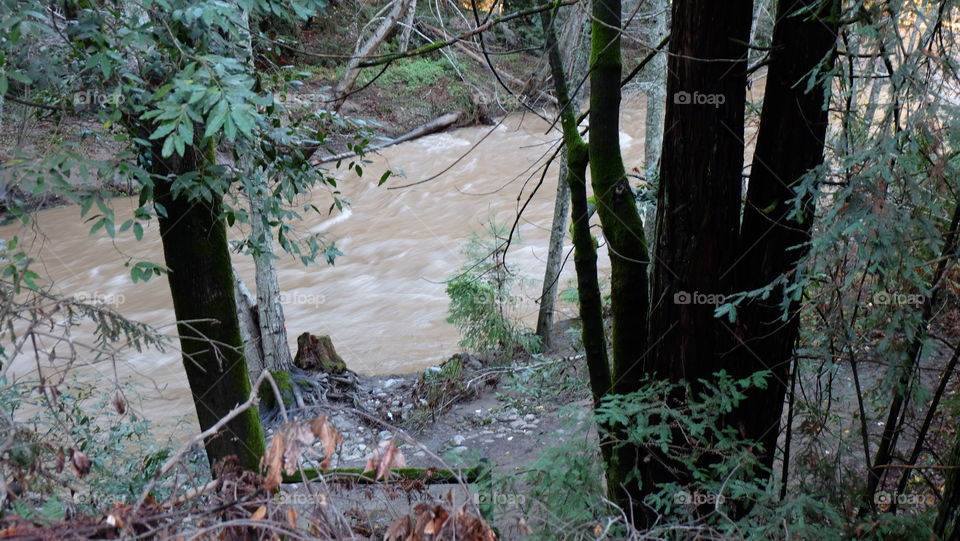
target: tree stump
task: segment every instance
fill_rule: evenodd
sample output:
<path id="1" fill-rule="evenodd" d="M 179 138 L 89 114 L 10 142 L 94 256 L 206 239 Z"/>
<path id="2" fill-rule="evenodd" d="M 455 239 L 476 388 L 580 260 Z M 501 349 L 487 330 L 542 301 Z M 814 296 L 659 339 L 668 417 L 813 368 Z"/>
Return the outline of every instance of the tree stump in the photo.
<path id="1" fill-rule="evenodd" d="M 297 339 L 298 349 L 294 361 L 294 365 L 306 371 L 320 371 L 325 373 L 337 375 L 345 373 L 347 369 L 345 363 L 335 350 L 330 335 L 324 335 L 316 336 L 304 331 Z"/>

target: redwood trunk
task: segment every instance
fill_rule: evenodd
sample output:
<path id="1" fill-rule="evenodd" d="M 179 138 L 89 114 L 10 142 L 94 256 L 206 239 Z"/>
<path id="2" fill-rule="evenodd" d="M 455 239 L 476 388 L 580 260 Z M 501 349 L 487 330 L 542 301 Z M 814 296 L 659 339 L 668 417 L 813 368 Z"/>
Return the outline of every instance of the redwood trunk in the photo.
<path id="1" fill-rule="evenodd" d="M 818 65 L 823 73 L 829 73 L 833 60 L 839 2 L 818 0 L 779 0 L 760 126 L 751 173 L 738 250 L 742 257 L 736 268 L 737 290 L 748 291 L 764 287 L 782 275 L 791 278 L 809 240 L 815 202 L 808 197 L 802 199 L 797 213 L 794 190 L 806 173 L 822 163 L 827 121 L 824 85 L 817 84 L 807 92 L 809 75 Z M 727 364 L 733 374 L 742 377 L 763 370 L 772 371 L 767 388 L 752 390 L 734 416 L 747 435 L 763 444 L 762 460 L 769 467 L 773 464 L 793 350 L 799 330 L 796 300 L 789 303 L 788 317 L 784 318 L 784 288 L 778 287 L 766 300 L 758 299 L 742 306 L 739 315 L 740 339 Z"/>

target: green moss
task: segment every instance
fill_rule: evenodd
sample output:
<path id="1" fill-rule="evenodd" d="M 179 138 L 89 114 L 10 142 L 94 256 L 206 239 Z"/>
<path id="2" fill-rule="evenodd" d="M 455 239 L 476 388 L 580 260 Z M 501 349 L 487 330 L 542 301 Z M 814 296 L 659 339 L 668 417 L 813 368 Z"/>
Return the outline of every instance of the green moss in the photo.
<path id="1" fill-rule="evenodd" d="M 288 406 L 293 403 L 294 399 L 293 386 L 294 385 L 288 372 L 282 371 L 271 371 L 270 373 L 274 380 L 281 395 L 284 405 Z M 258 394 L 261 403 L 261 407 L 268 410 L 278 407 L 275 394 L 272 387 L 269 382 L 264 381 L 258 390 Z"/>

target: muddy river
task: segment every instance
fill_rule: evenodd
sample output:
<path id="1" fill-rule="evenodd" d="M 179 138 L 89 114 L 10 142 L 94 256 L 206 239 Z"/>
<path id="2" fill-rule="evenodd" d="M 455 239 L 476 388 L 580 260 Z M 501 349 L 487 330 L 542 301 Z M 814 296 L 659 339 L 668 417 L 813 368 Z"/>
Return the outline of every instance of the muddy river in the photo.
<path id="1" fill-rule="evenodd" d="M 458 330 L 446 321 L 448 301 L 443 283 L 465 260 L 462 250 L 473 232 L 480 232 L 491 218 L 509 224 L 539 178 L 537 171 L 559 136 L 556 131 L 547 135 L 548 124 L 531 115 L 513 115 L 487 136 L 492 127 L 473 127 L 436 134 L 380 151 L 361 178 L 344 173 L 338 186 L 352 205 L 342 213 L 308 216 L 300 228 L 322 233 L 343 252 L 333 267 L 323 264 L 306 267 L 287 255 L 277 263 L 291 347 L 294 352 L 296 336 L 304 331 L 331 336 L 338 351 L 352 370 L 365 374 L 406 373 L 443 361 L 458 350 Z M 128 231 L 112 240 L 102 233 L 89 235 L 90 224 L 82 224 L 77 206 L 41 211 L 30 228 L 0 227 L 0 239 L 18 235 L 37 261 L 37 271 L 61 293 L 94 298 L 111 305 L 127 317 L 149 324 L 172 336 L 175 331 L 172 305 L 165 276 L 133 285 L 124 262 L 131 258 L 163 262 L 156 222 L 151 223 L 138 243 Z M 116 362 L 93 362 L 80 351 L 76 377 L 90 381 L 100 377 L 132 382 L 141 399 L 132 405 L 166 433 L 178 423 L 197 426 L 180 356 L 174 348 L 162 353 L 157 351 L 129 352 Z M 520 243 L 512 246 L 507 261 L 527 280 L 517 293 L 524 298 L 517 315 L 533 327 L 544 270 L 556 185 L 556 170 L 554 166 L 520 220 Z M 627 103 L 624 113 L 621 141 L 627 168 L 642 166 L 643 107 Z M 12 377 L 36 377 L 37 361 L 24 355 L 10 367 Z M 248 286 L 253 289 L 253 261 L 247 256 L 234 255 L 234 262 Z M 114 200 L 118 224 L 131 214 L 136 200 Z M 330 193 L 319 189 L 310 197 L 319 209 L 330 207 Z M 377 188 L 376 181 L 387 168 L 404 174 Z M 561 279 L 561 290 L 575 276 L 569 259 Z M 385 189 L 429 178 L 449 168 L 434 180 L 404 189 Z M 79 328 L 73 339 L 90 340 Z M 606 252 L 601 253 L 601 266 L 606 267 Z M 245 232 L 232 231 L 235 239 Z"/>

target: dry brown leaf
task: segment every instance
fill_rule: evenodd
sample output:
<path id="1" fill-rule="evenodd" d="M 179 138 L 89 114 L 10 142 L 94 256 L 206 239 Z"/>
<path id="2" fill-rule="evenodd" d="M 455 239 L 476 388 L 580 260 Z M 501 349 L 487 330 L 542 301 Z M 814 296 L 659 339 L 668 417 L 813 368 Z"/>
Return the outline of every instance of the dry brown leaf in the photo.
<path id="1" fill-rule="evenodd" d="M 70 468 L 77 476 L 81 478 L 89 472 L 91 466 L 91 462 L 85 454 L 78 450 L 71 448 L 68 451 L 70 458 Z"/>
<path id="2" fill-rule="evenodd" d="M 437 506 L 433 512 L 433 518 L 427 525 L 423 533 L 431 535 L 435 535 L 439 534 L 445 522 L 449 516 L 449 513 L 441 506 Z"/>
<path id="3" fill-rule="evenodd" d="M 486 521 L 467 512 L 467 507 L 465 503 L 457 514 L 454 521 L 455 525 L 455 530 L 453 538 L 464 541 L 496 541 L 496 535 Z"/>
<path id="4" fill-rule="evenodd" d="M 261 506 L 251 515 L 250 520 L 255 521 L 261 520 L 266 516 L 267 510 L 266 506 Z"/>
<path id="5" fill-rule="evenodd" d="M 292 474 L 297 468 L 298 461 L 306 449 L 310 447 L 315 440 L 315 436 L 308 425 L 297 423 L 286 423 L 277 434 L 285 439 L 284 467 L 288 475 Z"/>
<path id="6" fill-rule="evenodd" d="M 56 473 L 61 473 L 64 468 L 66 456 L 64 451 L 61 446 L 56 453 L 56 462 L 55 469 Z"/>
<path id="7" fill-rule="evenodd" d="M 296 422 L 282 424 L 274 436 L 264 462 L 267 471 L 264 486 L 267 490 L 274 490 L 282 481 L 281 469 L 289 475 L 293 474 L 297 467 L 298 462 L 304 451 L 310 447 L 316 439 L 309 425 Z"/>
<path id="8" fill-rule="evenodd" d="M 326 415 L 321 414 L 311 422 L 310 427 L 312 432 L 322 443 L 324 451 L 324 459 L 321 463 L 321 468 L 324 470 L 328 469 L 330 460 L 339 446 L 345 440 L 342 436 L 330 421 Z"/>
<path id="9" fill-rule="evenodd" d="M 410 517 L 408 515 L 404 515 L 392 523 L 387 530 L 384 537 L 384 541 L 406 541 L 411 533 L 412 526 Z"/>
<path id="10" fill-rule="evenodd" d="M 283 463 L 284 447 L 285 447 L 284 440 L 277 434 L 273 439 L 266 455 L 262 460 L 264 464 L 266 471 L 263 485 L 265 490 L 271 492 L 279 486 L 282 480 L 282 476 L 281 471 Z"/>
<path id="11" fill-rule="evenodd" d="M 378 480 L 388 476 L 392 468 L 406 467 L 405 459 L 401 451 L 395 446 L 395 439 L 381 441 L 379 446 L 368 460 L 363 472 L 375 471 L 375 479 Z"/>
<path id="12" fill-rule="evenodd" d="M 297 510 L 292 508 L 287 510 L 287 521 L 291 528 L 296 529 L 297 527 Z"/>

